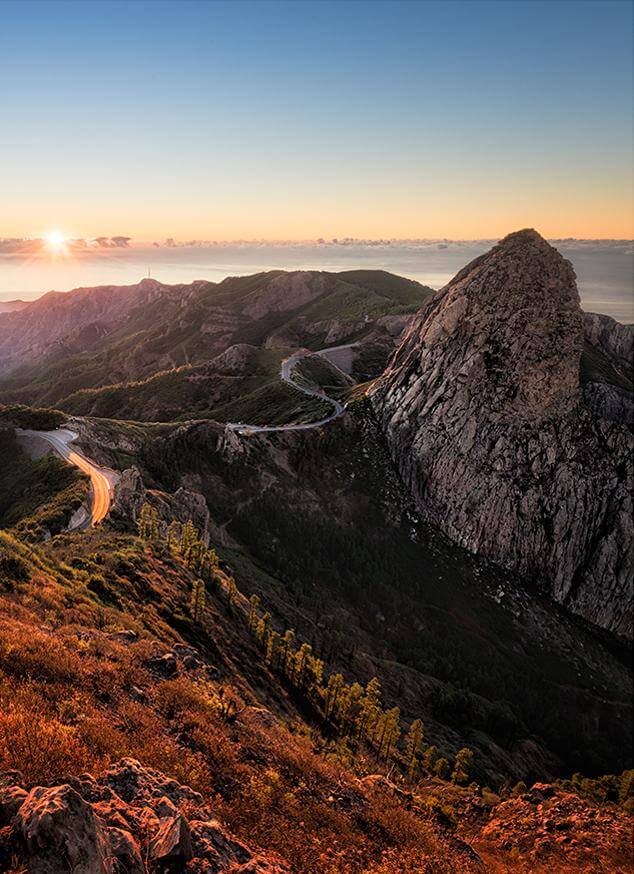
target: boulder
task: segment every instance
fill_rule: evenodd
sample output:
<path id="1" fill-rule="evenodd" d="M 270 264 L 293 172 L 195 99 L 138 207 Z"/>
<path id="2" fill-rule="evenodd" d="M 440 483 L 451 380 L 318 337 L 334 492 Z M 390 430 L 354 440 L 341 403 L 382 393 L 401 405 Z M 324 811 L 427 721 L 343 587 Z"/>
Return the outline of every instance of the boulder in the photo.
<path id="1" fill-rule="evenodd" d="M 7 825 L 11 822 L 28 795 L 27 791 L 19 786 L 0 786 L 0 827 Z"/>
<path id="2" fill-rule="evenodd" d="M 256 855 L 245 845 L 227 832 L 205 804 L 201 795 L 190 788 L 132 759 L 122 759 L 97 778 L 87 774 L 69 778 L 72 783 L 51 787 L 36 787 L 27 794 L 20 786 L 4 787 L 5 797 L 19 805 L 11 824 L 0 829 L 0 871 L 18 863 L 31 874 L 136 874 L 194 871 L 204 874 L 224 874 L 241 871 L 245 874 L 286 874 L 287 870 L 279 860 Z M 191 827 L 184 813 L 185 809 L 192 818 Z"/>
<path id="3" fill-rule="evenodd" d="M 160 820 L 158 829 L 151 841 L 149 851 L 150 859 L 161 868 L 177 865 L 182 866 L 193 858 L 191 835 L 189 825 L 186 820 L 180 813 L 176 815 L 165 817 Z"/>
<path id="4" fill-rule="evenodd" d="M 75 874 L 112 874 L 113 868 L 105 833 L 90 804 L 84 801 L 78 793 L 67 784 L 55 787 L 36 787 L 32 789 L 16 814 L 15 824 L 25 844 L 29 859 L 29 871 L 33 874 L 66 874 L 71 871 Z"/>
<path id="5" fill-rule="evenodd" d="M 153 656 L 148 662 L 148 666 L 151 671 L 159 676 L 167 679 L 175 677 L 179 671 L 176 659 L 173 653 L 166 653 L 162 655 Z"/>
<path id="6" fill-rule="evenodd" d="M 251 854 L 245 845 L 228 835 L 217 820 L 209 820 L 205 821 L 191 821 L 192 840 L 198 856 L 217 858 L 217 864 L 227 866 L 232 863 L 243 863 L 251 859 Z"/>
<path id="7" fill-rule="evenodd" d="M 114 864 L 114 871 L 118 874 L 145 874 L 146 870 L 141 854 L 139 846 L 129 831 L 115 827 L 107 827 L 104 832 L 109 849 L 111 860 Z"/>

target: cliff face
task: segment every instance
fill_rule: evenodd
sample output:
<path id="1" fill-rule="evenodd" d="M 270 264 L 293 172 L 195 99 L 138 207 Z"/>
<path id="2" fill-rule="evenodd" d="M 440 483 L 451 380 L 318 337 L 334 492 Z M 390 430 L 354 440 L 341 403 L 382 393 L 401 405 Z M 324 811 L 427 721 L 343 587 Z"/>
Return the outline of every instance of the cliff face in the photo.
<path id="1" fill-rule="evenodd" d="M 631 325 L 623 325 L 607 315 L 591 313 L 584 313 L 584 327 L 586 339 L 595 347 L 599 348 L 611 361 L 622 372 L 631 376 L 634 351 L 634 335 Z"/>
<path id="2" fill-rule="evenodd" d="M 541 585 L 555 600 L 594 623 L 622 635 L 632 635 L 631 601 L 632 549 L 630 434 L 624 427 L 594 415 L 582 401 L 579 373 L 585 330 L 572 266 L 534 231 L 528 230 L 510 235 L 490 251 L 467 266 L 421 310 L 372 395 L 372 402 L 384 429 L 394 460 L 424 514 L 456 541 Z"/>
<path id="3" fill-rule="evenodd" d="M 633 361 L 634 332 L 631 325 L 623 325 L 608 316 L 591 313 L 584 313 L 584 330 L 585 338 L 584 351 L 581 362 L 581 373 L 583 397 L 584 401 L 598 416 L 627 425 L 630 429 L 634 428 Z"/>

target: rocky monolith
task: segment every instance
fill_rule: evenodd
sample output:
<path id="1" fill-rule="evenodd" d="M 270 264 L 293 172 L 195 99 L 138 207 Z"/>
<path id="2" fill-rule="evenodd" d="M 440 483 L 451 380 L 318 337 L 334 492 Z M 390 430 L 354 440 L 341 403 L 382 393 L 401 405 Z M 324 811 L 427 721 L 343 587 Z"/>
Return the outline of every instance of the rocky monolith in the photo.
<path id="1" fill-rule="evenodd" d="M 514 233 L 467 266 L 421 310 L 370 396 L 396 463 L 424 515 L 457 542 L 538 584 L 555 600 L 590 621 L 623 636 L 632 635 L 632 436 L 624 426 L 596 415 L 583 403 L 579 374 L 584 335 L 583 318 L 572 265 L 532 229 Z"/>

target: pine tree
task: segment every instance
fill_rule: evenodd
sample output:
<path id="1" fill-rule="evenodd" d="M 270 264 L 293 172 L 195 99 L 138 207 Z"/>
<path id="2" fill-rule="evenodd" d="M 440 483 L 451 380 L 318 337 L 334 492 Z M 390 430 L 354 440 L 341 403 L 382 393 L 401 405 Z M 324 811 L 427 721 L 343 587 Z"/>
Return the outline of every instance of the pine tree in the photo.
<path id="1" fill-rule="evenodd" d="M 396 744 L 401 733 L 400 724 L 400 711 L 398 707 L 394 707 L 385 714 L 385 724 L 382 736 L 381 749 L 386 763 L 389 759 L 393 748 Z"/>
<path id="2" fill-rule="evenodd" d="M 308 664 L 307 688 L 312 699 L 318 701 L 319 691 L 323 682 L 323 678 L 324 664 L 323 660 L 316 658 L 311 655 Z"/>
<path id="3" fill-rule="evenodd" d="M 230 576 L 227 582 L 227 602 L 230 609 L 233 607 L 237 600 L 238 594 L 238 590 L 234 578 Z"/>
<path id="4" fill-rule="evenodd" d="M 416 718 L 412 723 L 405 739 L 405 750 L 408 762 L 408 773 L 411 780 L 414 780 L 417 774 L 420 763 L 419 756 L 420 758 L 421 747 L 424 737 L 424 729 L 422 721 Z"/>
<path id="5" fill-rule="evenodd" d="M 427 773 L 431 774 L 434 773 L 434 768 L 437 756 L 437 747 L 433 745 L 429 745 L 425 751 L 422 758 L 422 764 Z"/>
<path id="6" fill-rule="evenodd" d="M 200 622 L 205 606 L 205 588 L 204 581 L 199 578 L 194 580 L 192 587 L 191 610 L 192 616 L 195 622 Z"/>
<path id="7" fill-rule="evenodd" d="M 195 528 L 191 519 L 189 519 L 181 528 L 180 550 L 184 557 L 186 558 L 193 543 L 197 540 L 197 533 Z"/>
<path id="8" fill-rule="evenodd" d="M 459 784 L 463 784 L 467 782 L 474 755 L 472 751 L 468 748 L 462 748 L 457 753 L 454 765 L 454 769 L 451 775 L 452 782 Z"/>
<path id="9" fill-rule="evenodd" d="M 175 519 L 169 525 L 167 529 L 167 545 L 170 550 L 177 546 L 179 542 L 181 536 L 180 525 Z"/>
<path id="10" fill-rule="evenodd" d="M 333 718 L 337 711 L 339 699 L 343 686 L 343 678 L 341 674 L 335 674 L 329 676 L 327 685 L 324 691 L 325 701 L 325 718 L 328 720 Z"/>
<path id="11" fill-rule="evenodd" d="M 436 762 L 434 766 L 434 772 L 436 776 L 445 781 L 450 771 L 450 766 L 448 761 L 445 757 L 440 757 Z"/>
<path id="12" fill-rule="evenodd" d="M 308 661 L 311 655 L 312 648 L 308 643 L 303 643 L 295 654 L 294 667 L 292 680 L 295 686 L 303 692 L 305 687 L 306 672 Z"/>
<path id="13" fill-rule="evenodd" d="M 268 628 L 270 617 L 270 613 L 265 612 L 258 622 L 256 628 L 256 638 L 261 647 L 266 651 L 268 640 Z"/>
<path id="14" fill-rule="evenodd" d="M 285 676 L 289 677 L 289 673 L 291 661 L 292 648 L 292 644 L 295 634 L 294 630 L 290 629 L 287 629 L 283 636 L 281 668 Z"/>
<path id="15" fill-rule="evenodd" d="M 251 633 L 253 634 L 255 631 L 258 619 L 258 615 L 257 612 L 260 601 L 259 597 L 255 593 L 249 598 L 250 608 L 248 622 L 248 626 Z"/>
<path id="16" fill-rule="evenodd" d="M 268 665 L 273 665 L 277 655 L 279 658 L 279 652 L 281 636 L 277 631 L 271 630 L 269 634 L 265 654 L 265 660 Z"/>
<path id="17" fill-rule="evenodd" d="M 150 539 L 152 534 L 152 507 L 146 502 L 142 505 L 137 522 L 137 528 L 139 536 L 144 539 Z"/>
<path id="18" fill-rule="evenodd" d="M 353 734 L 357 728 L 360 714 L 360 702 L 363 690 L 359 683 L 354 683 L 350 686 L 344 687 L 343 694 L 340 698 L 340 704 L 338 718 L 339 726 L 342 734 L 346 735 Z"/>
<path id="19" fill-rule="evenodd" d="M 361 711 L 358 730 L 358 739 L 360 740 L 365 736 L 372 738 L 380 712 L 381 696 L 381 689 L 379 680 L 374 676 L 367 684 L 361 702 Z"/>
<path id="20" fill-rule="evenodd" d="M 150 538 L 153 540 L 159 540 L 159 519 L 158 514 L 156 510 L 152 508 L 150 514 Z"/>

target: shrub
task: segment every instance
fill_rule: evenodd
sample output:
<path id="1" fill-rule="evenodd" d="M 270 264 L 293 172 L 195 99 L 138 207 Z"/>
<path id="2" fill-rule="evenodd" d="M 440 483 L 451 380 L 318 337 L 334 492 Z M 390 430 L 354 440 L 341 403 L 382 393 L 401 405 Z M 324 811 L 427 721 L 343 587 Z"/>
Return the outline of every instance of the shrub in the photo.
<path id="1" fill-rule="evenodd" d="M 95 757 L 81 741 L 74 727 L 64 725 L 43 709 L 42 699 L 32 684 L 26 683 L 15 687 L 4 687 L 0 692 L 0 769 L 16 769 L 22 772 L 27 783 L 38 783 L 58 777 L 62 773 L 84 771 L 95 763 Z"/>

